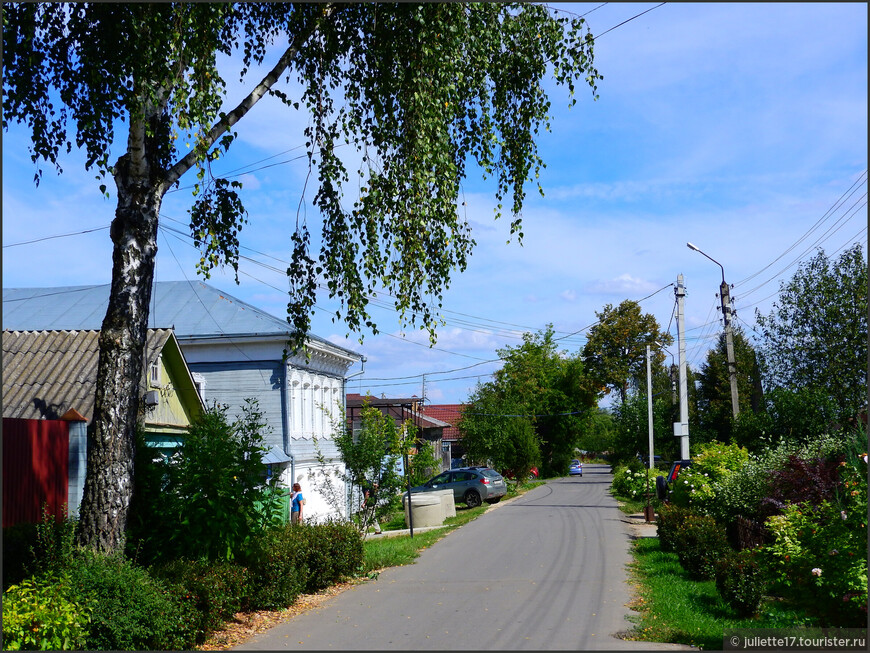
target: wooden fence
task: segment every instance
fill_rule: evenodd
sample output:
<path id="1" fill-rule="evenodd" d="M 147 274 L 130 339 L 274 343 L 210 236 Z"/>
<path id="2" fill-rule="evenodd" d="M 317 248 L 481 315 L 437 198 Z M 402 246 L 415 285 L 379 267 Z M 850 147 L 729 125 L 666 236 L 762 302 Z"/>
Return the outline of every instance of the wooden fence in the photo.
<path id="1" fill-rule="evenodd" d="M 49 512 L 59 517 L 65 517 L 64 505 L 68 502 L 69 447 L 69 422 L 58 420 L 34 420 L 3 418 L 2 441 L 3 507 L 2 526 L 6 527 L 20 522 L 37 523 L 41 520 L 42 505 L 47 502 Z"/>

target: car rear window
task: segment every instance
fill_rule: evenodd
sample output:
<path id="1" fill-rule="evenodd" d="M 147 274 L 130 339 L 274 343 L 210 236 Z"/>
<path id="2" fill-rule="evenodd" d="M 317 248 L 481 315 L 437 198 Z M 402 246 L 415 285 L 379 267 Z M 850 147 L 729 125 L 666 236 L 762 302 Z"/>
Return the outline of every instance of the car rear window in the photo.
<path id="1" fill-rule="evenodd" d="M 499 475 L 495 470 L 489 469 L 482 469 L 484 470 L 480 470 L 480 473 L 489 478 L 496 478 L 500 477 L 500 473 Z"/>

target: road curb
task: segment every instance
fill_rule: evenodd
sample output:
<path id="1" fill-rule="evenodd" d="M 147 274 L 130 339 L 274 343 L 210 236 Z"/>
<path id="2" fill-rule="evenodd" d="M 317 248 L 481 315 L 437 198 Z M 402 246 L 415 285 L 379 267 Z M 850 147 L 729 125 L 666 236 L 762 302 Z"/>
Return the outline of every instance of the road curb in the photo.
<path id="1" fill-rule="evenodd" d="M 650 537 L 657 537 L 657 523 L 654 521 L 647 523 L 643 512 L 629 515 L 625 514 L 621 520 L 625 523 L 629 525 L 632 536 L 634 539 Z"/>

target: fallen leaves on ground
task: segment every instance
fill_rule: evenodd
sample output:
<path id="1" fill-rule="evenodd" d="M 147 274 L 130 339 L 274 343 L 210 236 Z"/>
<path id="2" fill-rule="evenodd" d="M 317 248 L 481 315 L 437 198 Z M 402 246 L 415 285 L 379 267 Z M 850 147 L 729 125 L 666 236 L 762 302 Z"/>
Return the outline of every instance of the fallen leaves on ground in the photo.
<path id="1" fill-rule="evenodd" d="M 331 586 L 314 594 L 304 594 L 299 596 L 290 607 L 281 610 L 269 611 L 244 612 L 236 613 L 233 619 L 225 624 L 223 629 L 215 632 L 202 644 L 198 646 L 195 650 L 214 651 L 229 650 L 254 636 L 309 610 L 319 607 L 331 598 L 360 583 L 367 582 L 369 578 L 358 578 Z"/>

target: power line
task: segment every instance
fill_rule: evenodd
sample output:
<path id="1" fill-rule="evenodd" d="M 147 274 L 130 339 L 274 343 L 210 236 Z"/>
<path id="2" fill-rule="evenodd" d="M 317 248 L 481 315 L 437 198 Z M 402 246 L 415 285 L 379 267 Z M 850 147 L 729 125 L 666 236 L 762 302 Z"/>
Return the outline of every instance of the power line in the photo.
<path id="1" fill-rule="evenodd" d="M 739 286 L 758 276 L 790 252 L 822 223 L 826 220 L 833 211 L 849 197 L 857 191 L 857 187 L 863 178 L 866 183 L 867 170 L 865 169 L 858 178 L 825 213 L 819 220 L 793 244 L 775 259 L 763 268 L 748 277 L 737 282 L 734 286 Z"/>
<path id="2" fill-rule="evenodd" d="M 593 41 L 597 40 L 602 36 L 634 20 L 639 17 L 656 9 L 666 4 L 666 2 L 662 2 L 657 5 L 646 10 L 610 28 L 605 31 L 594 37 L 593 36 Z"/>
<path id="3" fill-rule="evenodd" d="M 845 226 L 862 208 L 866 207 L 866 192 L 850 209 L 855 209 L 847 216 L 843 216 L 831 225 L 825 232 L 788 264 L 771 277 L 762 283 L 747 291 L 741 293 L 741 298 L 753 293 L 777 278 L 804 258 L 810 251 L 817 247 L 823 242 L 828 239 Z M 857 205 L 861 199 L 865 199 L 862 204 Z"/>
<path id="4" fill-rule="evenodd" d="M 3 249 L 42 242 L 49 240 L 62 238 L 86 234 L 107 229 L 109 229 L 109 226 L 103 226 L 81 231 L 62 234 L 53 235 L 6 245 L 1 246 Z"/>
<path id="5" fill-rule="evenodd" d="M 559 338 L 554 338 L 554 341 L 562 340 L 572 336 L 576 335 L 593 327 L 600 324 L 602 322 L 599 320 L 577 331 L 571 333 L 566 336 L 563 336 Z M 641 299 L 636 301 L 638 304 L 652 297 L 666 289 L 666 288 L 673 287 L 674 284 L 670 283 Z"/>
<path id="6" fill-rule="evenodd" d="M 803 235 L 776 258 L 763 268 L 735 284 L 735 288 L 740 287 L 752 279 L 758 276 L 796 248 L 826 221 L 850 198 L 855 194 L 860 186 L 866 183 L 867 170 L 865 169 L 858 178 L 837 200 Z M 743 292 L 742 297 L 754 291 L 770 282 L 794 264 L 794 260 L 788 266 L 774 276 L 750 291 Z M 853 209 L 860 200 L 866 198 L 866 193 L 848 209 Z M 847 219 L 851 219 L 858 210 L 864 206 L 862 204 Z M 797 258 L 799 259 L 809 250 L 806 250 Z M 842 216 L 836 222 L 843 221 Z M 821 242 L 817 239 L 816 243 Z"/>

